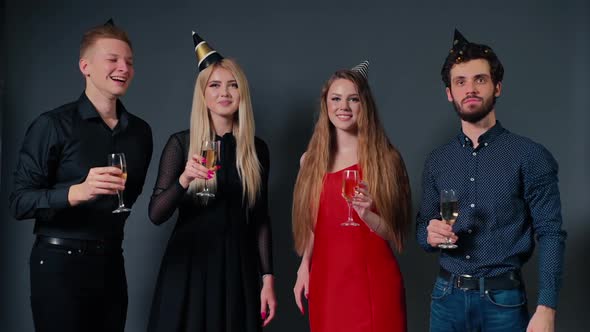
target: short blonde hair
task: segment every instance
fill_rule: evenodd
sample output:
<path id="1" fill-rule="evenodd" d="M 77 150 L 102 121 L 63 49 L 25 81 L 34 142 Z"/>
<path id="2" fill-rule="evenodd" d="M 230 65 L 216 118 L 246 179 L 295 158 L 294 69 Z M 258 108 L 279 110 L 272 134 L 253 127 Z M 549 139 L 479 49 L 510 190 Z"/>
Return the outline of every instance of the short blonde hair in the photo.
<path id="1" fill-rule="evenodd" d="M 102 39 L 115 39 L 120 40 L 128 44 L 129 48 L 132 49 L 132 45 L 130 40 L 126 32 L 120 28 L 114 25 L 108 24 L 97 26 L 85 32 L 82 38 L 80 45 L 80 58 L 82 58 L 90 47 L 95 44 L 97 40 Z"/>

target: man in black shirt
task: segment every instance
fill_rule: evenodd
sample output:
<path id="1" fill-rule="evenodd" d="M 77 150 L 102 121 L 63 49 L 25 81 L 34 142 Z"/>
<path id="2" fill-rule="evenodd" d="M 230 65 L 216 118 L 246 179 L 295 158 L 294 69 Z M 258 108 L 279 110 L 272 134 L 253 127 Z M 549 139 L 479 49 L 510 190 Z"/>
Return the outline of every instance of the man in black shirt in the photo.
<path id="1" fill-rule="evenodd" d="M 14 190 L 10 196 L 10 208 L 16 219 L 35 219 L 34 232 L 37 236 L 30 256 L 31 304 L 36 331 L 124 331 L 127 306 L 127 285 L 121 246 L 124 224 L 129 213 L 111 213 L 118 205 L 117 190 L 124 191 L 125 206 L 131 207 L 141 192 L 152 153 L 152 136 L 150 126 L 143 120 L 128 112 L 118 98 L 124 95 L 134 75 L 131 44 L 126 33 L 110 21 L 105 24 L 91 29 L 84 34 L 80 48 L 79 67 L 86 81 L 86 87 L 79 99 L 42 114 L 28 127 L 19 156 L 14 182 Z M 120 168 L 107 166 L 107 156 L 112 153 L 124 153 L 127 161 L 127 180 L 123 179 Z"/>

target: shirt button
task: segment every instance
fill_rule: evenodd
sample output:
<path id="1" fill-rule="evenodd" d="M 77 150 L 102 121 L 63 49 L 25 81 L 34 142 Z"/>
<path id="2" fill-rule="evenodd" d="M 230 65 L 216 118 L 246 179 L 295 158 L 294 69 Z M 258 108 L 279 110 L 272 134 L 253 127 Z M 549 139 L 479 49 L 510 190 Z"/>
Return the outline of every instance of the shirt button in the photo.
<path id="1" fill-rule="evenodd" d="M 473 152 L 472 155 L 475 156 L 478 154 L 475 152 Z"/>
<path id="2" fill-rule="evenodd" d="M 473 204 L 470 204 L 470 207 L 473 208 L 475 207 L 475 204 L 471 203 Z"/>
<path id="3" fill-rule="evenodd" d="M 485 144 L 484 142 L 484 146 L 488 146 L 488 145 L 487 141 Z"/>
<path id="4" fill-rule="evenodd" d="M 466 255 L 465 257 L 466 259 L 470 259 L 472 257 L 470 255 Z"/>
<path id="5" fill-rule="evenodd" d="M 472 232 L 472 230 L 470 229 L 468 229 L 468 233 L 471 234 Z"/>
<path id="6" fill-rule="evenodd" d="M 469 141 L 469 138 L 467 137 L 465 137 L 465 141 Z"/>
<path id="7" fill-rule="evenodd" d="M 40 264 L 43 265 L 44 263 L 44 261 L 42 260 L 40 260 Z"/>
<path id="8" fill-rule="evenodd" d="M 470 178 L 470 181 L 473 182 L 475 180 L 472 176 L 472 178 Z"/>
<path id="9" fill-rule="evenodd" d="M 72 253 L 72 251 L 67 251 L 67 253 L 71 255 Z"/>

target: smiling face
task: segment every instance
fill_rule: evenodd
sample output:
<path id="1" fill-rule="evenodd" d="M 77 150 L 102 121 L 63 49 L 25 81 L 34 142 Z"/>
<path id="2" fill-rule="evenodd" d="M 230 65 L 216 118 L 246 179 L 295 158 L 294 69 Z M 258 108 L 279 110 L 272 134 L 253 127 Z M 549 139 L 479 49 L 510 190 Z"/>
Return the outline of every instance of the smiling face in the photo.
<path id="1" fill-rule="evenodd" d="M 204 93 L 205 97 L 205 102 L 212 117 L 232 118 L 238 109 L 240 101 L 240 95 L 237 81 L 232 72 L 222 67 L 215 67 L 210 75 L 206 85 Z"/>
<path id="2" fill-rule="evenodd" d="M 109 38 L 100 38 L 85 51 L 79 62 L 80 69 L 86 78 L 86 87 L 87 93 L 94 95 L 99 94 L 108 99 L 114 99 L 125 94 L 134 76 L 133 58 L 131 49 L 127 43 L 121 40 Z"/>
<path id="3" fill-rule="evenodd" d="M 457 113 L 462 120 L 467 122 L 474 123 L 479 122 L 494 110 L 495 100 L 501 93 L 501 83 L 494 84 L 490 72 L 490 66 L 487 60 L 483 59 L 477 59 L 457 64 L 450 69 L 450 85 L 446 90 L 447 95 L 449 102 L 452 102 Z"/>
<path id="4" fill-rule="evenodd" d="M 361 100 L 357 88 L 353 82 L 349 80 L 340 78 L 333 81 L 326 95 L 326 102 L 329 119 L 336 129 L 348 132 L 356 132 L 358 128 L 357 122 L 359 113 L 361 108 Z"/>

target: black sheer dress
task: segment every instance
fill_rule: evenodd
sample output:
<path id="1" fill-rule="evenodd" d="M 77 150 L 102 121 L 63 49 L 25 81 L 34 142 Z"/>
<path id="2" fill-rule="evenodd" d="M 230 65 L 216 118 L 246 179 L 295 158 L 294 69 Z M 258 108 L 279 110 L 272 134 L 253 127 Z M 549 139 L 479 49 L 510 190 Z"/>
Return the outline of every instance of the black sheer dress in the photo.
<path id="1" fill-rule="evenodd" d="M 178 218 L 162 261 L 152 305 L 148 331 L 166 331 L 253 332 L 261 330 L 260 306 L 260 275 L 272 272 L 272 254 L 270 220 L 268 212 L 267 191 L 269 164 L 269 153 L 265 142 L 256 137 L 255 143 L 256 151 L 262 167 L 262 187 L 254 207 L 250 210 L 242 196 L 242 185 L 236 169 L 236 141 L 231 133 L 215 138 L 221 141 L 220 158 L 221 169 L 217 171 L 217 196 L 206 205 L 201 204 L 180 185 L 179 178 L 184 170 L 187 159 L 189 144 L 189 130 L 171 135 L 162 153 L 157 181 L 149 205 L 149 216 L 153 223 L 160 224 L 168 220 L 178 207 Z"/>

